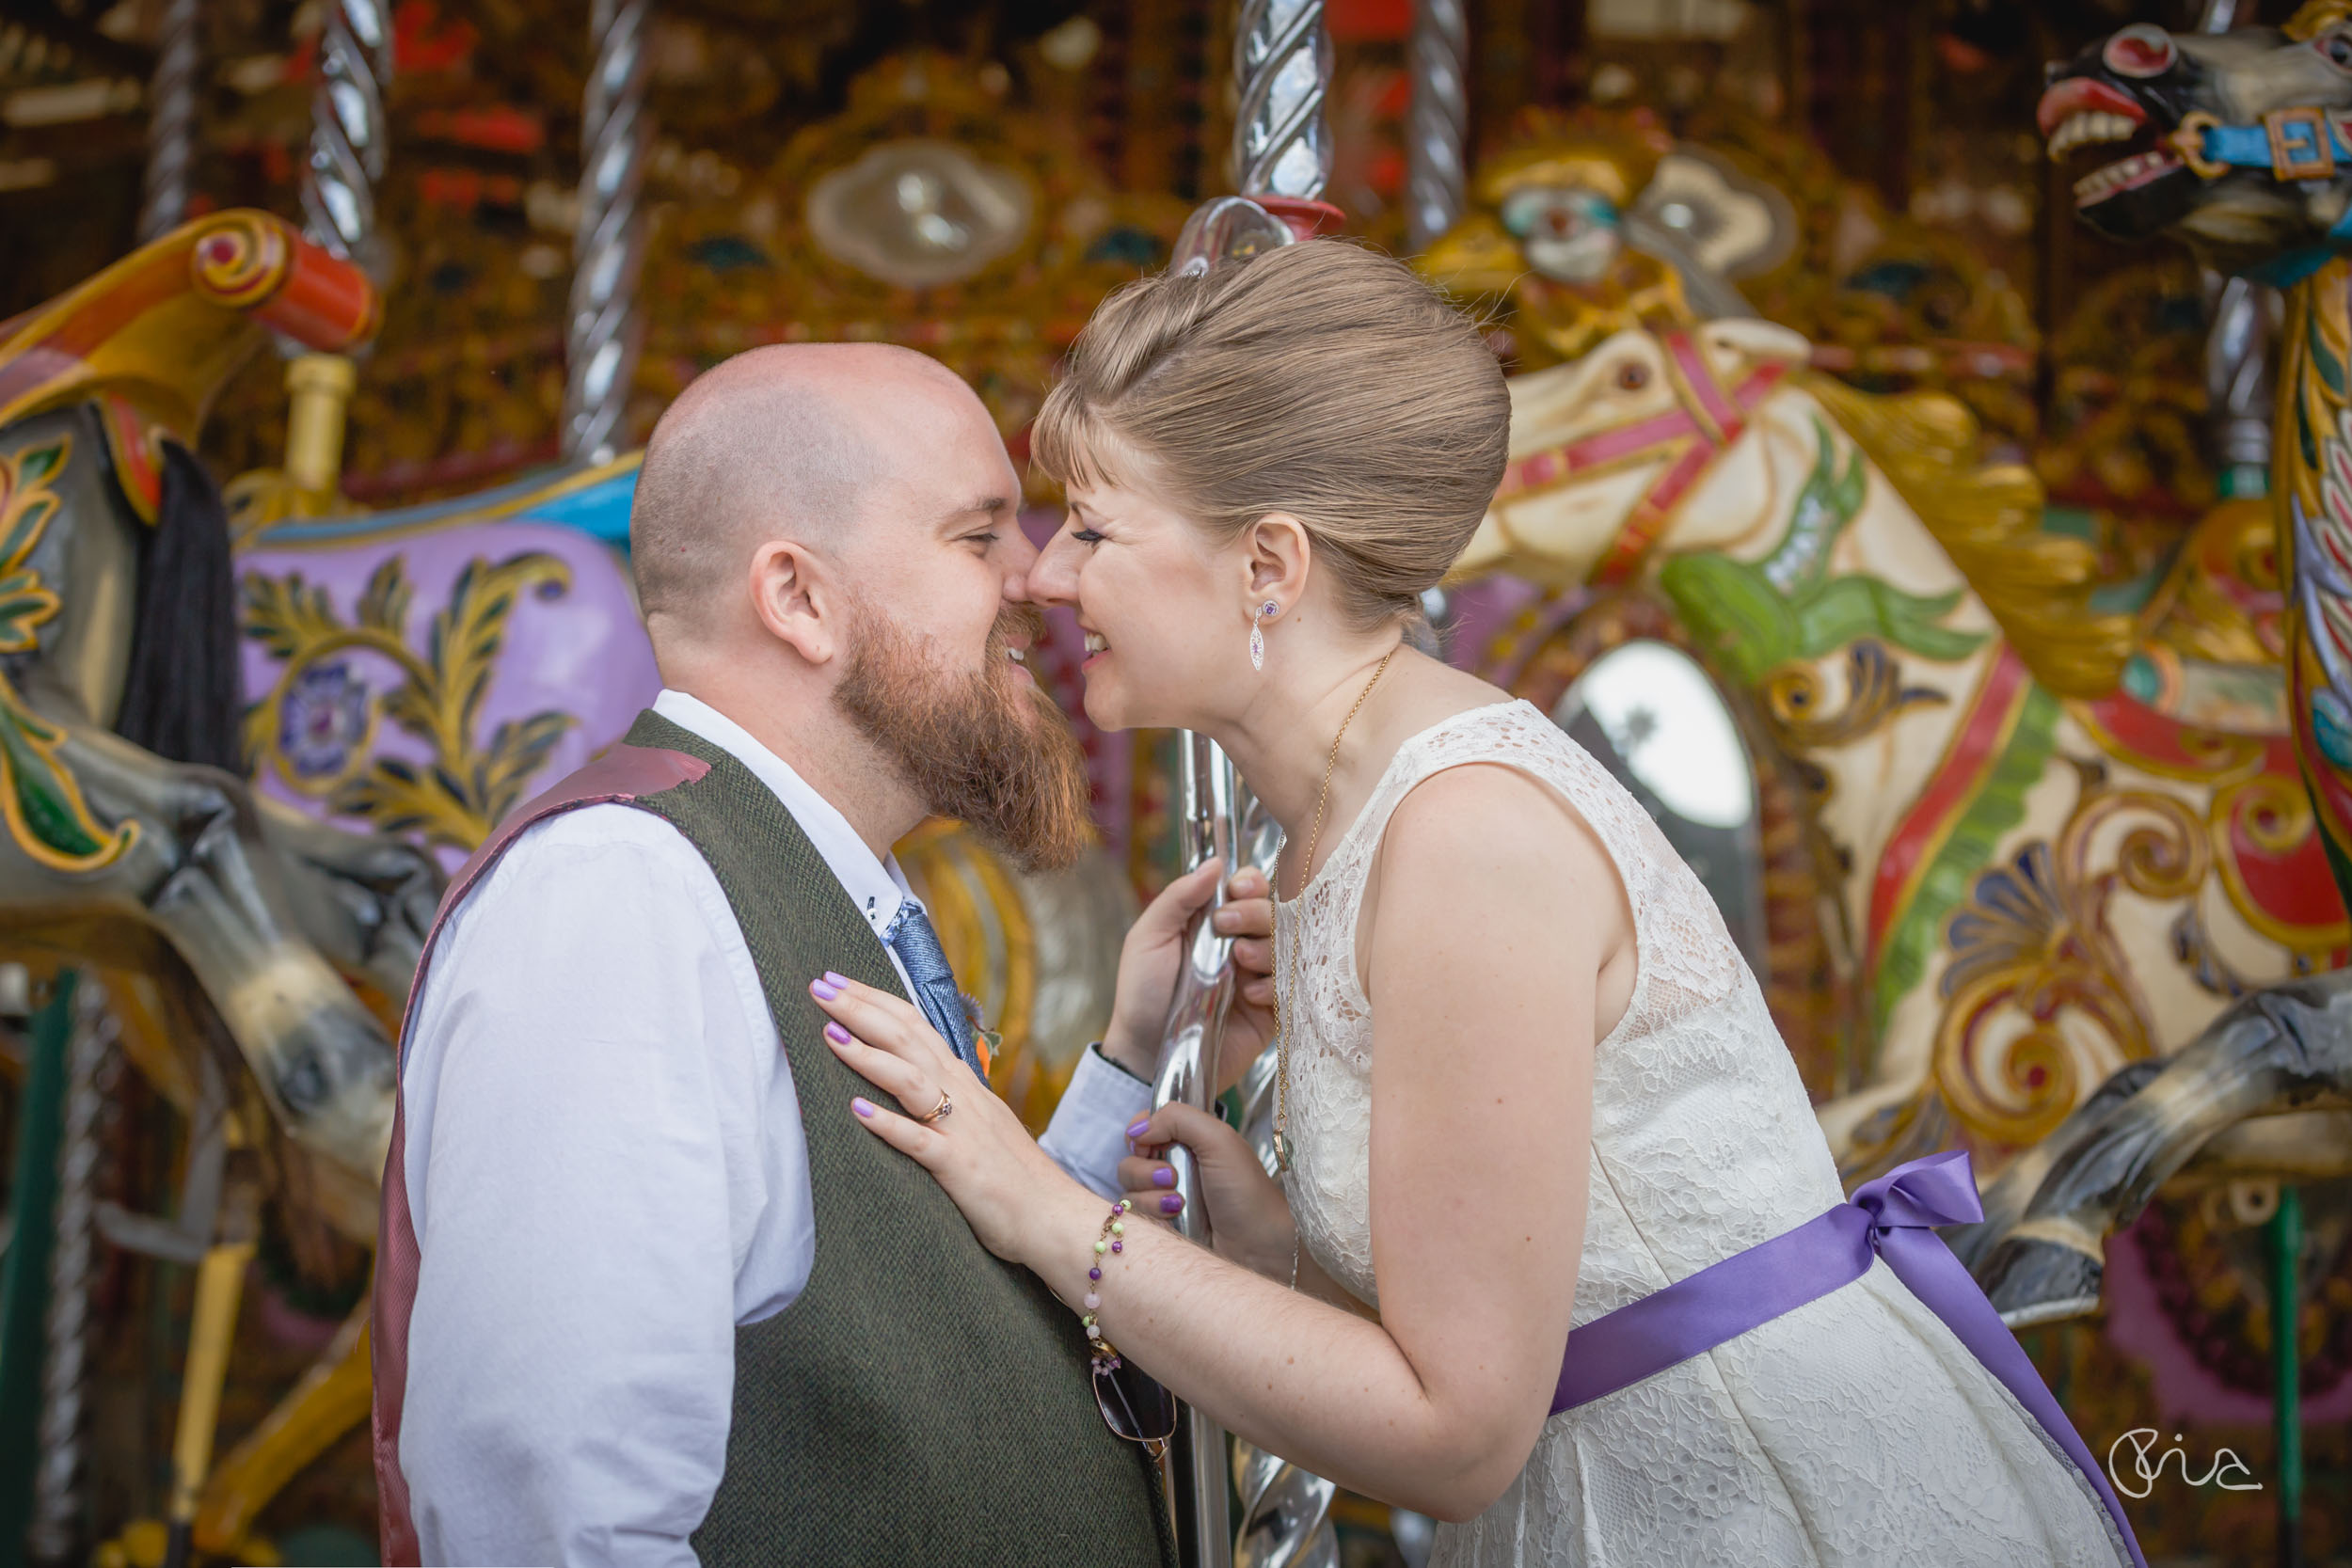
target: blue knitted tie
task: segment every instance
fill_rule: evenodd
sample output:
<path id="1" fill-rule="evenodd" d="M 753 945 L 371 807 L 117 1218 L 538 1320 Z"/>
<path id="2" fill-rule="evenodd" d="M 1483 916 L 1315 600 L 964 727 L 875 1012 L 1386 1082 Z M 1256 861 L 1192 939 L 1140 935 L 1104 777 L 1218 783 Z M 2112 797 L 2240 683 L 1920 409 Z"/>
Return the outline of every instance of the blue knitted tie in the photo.
<path id="1" fill-rule="evenodd" d="M 882 940 L 895 951 L 911 982 L 915 1001 L 929 1021 L 962 1061 L 985 1080 L 986 1074 L 977 1053 L 970 1019 L 936 931 L 922 907 L 911 898 L 904 900 Z"/>

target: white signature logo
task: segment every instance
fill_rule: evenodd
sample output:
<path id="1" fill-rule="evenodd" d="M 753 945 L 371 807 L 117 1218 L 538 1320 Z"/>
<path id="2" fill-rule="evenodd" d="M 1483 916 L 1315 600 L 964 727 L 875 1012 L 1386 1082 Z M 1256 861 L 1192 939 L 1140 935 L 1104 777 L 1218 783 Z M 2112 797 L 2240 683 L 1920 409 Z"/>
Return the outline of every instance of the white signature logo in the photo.
<path id="1" fill-rule="evenodd" d="M 2227 1447 L 2218 1449 L 2205 1477 L 2191 1477 L 2185 1449 L 2175 1445 L 2150 1460 L 2150 1452 L 2161 1436 L 2155 1428 L 2141 1428 L 2124 1432 L 2110 1447 L 2106 1463 L 2111 1481 L 2121 1495 L 2137 1499 L 2148 1497 L 2170 1461 L 2178 1458 L 2180 1480 L 2191 1486 L 2218 1485 L 2221 1489 L 2238 1492 L 2263 1490 L 2261 1482 L 2252 1480 L 2249 1468 Z M 2226 1468 L 2249 1479 L 2242 1485 L 2223 1477 Z M 2119 1454 L 2128 1444 L 2132 1453 L 2121 1470 L 2118 1465 Z M 2174 1445 L 2184 1442 L 2182 1434 L 2174 1433 Z"/>

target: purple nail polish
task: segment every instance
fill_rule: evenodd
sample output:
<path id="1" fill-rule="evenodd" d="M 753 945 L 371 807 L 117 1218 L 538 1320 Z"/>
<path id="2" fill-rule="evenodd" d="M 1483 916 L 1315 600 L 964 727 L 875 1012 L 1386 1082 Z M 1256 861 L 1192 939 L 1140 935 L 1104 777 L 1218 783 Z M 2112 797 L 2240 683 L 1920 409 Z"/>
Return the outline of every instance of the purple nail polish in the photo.
<path id="1" fill-rule="evenodd" d="M 836 999 L 840 993 L 839 988 L 822 979 L 811 981 L 810 988 L 811 993 L 820 1001 L 831 1001 Z"/>
<path id="2" fill-rule="evenodd" d="M 852 1111 L 862 1117 L 870 1118 L 876 1114 L 876 1108 L 874 1104 L 861 1097 L 855 1097 L 851 1102 Z"/>
<path id="3" fill-rule="evenodd" d="M 827 971 L 823 976 L 824 980 L 837 990 L 846 988 L 850 983 L 846 976 L 834 972 Z"/>
<path id="4" fill-rule="evenodd" d="M 1172 1188 L 1176 1182 L 1176 1174 L 1172 1168 L 1164 1166 L 1152 1172 L 1152 1180 L 1154 1185 L 1163 1188 Z"/>
<path id="5" fill-rule="evenodd" d="M 1131 1139 L 1138 1138 L 1150 1130 L 1150 1117 L 1146 1117 L 1137 1119 L 1126 1129 L 1126 1136 Z"/>
<path id="6" fill-rule="evenodd" d="M 1184 1204 L 1182 1195 L 1171 1193 L 1163 1196 L 1160 1200 L 1160 1207 L 1163 1214 L 1173 1215 L 1181 1212 Z"/>
<path id="7" fill-rule="evenodd" d="M 837 1022 L 828 1022 L 823 1031 L 826 1037 L 837 1044 L 845 1045 L 850 1043 L 851 1037 L 849 1032 Z"/>

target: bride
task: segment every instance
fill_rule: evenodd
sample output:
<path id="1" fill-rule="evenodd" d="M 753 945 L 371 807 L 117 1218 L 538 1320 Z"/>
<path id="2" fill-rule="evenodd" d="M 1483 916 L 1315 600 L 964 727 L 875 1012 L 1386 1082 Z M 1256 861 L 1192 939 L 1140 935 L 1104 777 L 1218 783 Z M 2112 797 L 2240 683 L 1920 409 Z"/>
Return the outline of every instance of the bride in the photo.
<path id="1" fill-rule="evenodd" d="M 1149 277 L 1103 305 L 1035 427 L 1036 462 L 1068 487 L 1070 515 L 1029 575 L 1030 598 L 1072 607 L 1088 636 L 1086 710 L 1100 727 L 1184 726 L 1215 736 L 1287 832 L 1276 875 L 1274 980 L 1287 1170 L 1278 1184 L 1223 1122 L 1172 1106 L 1131 1126 L 1123 1213 L 1062 1173 L 906 1004 L 827 975 L 816 988 L 845 1061 L 918 1116 L 951 1092 L 955 1115 L 924 1122 L 863 1098 L 848 1109 L 938 1179 L 993 1252 L 1034 1270 L 1076 1314 L 1102 1364 L 1122 1355 L 1223 1426 L 1350 1489 L 1443 1519 L 1436 1560 L 1444 1564 L 2111 1564 L 2138 1555 L 2044 1390 L 2042 1421 L 1887 1264 L 1869 1254 L 1774 1316 L 1741 1275 L 1714 1275 L 1712 1309 L 1753 1324 L 1636 1355 L 1643 1335 L 1579 1334 L 1702 1270 L 1850 1209 L 1788 1053 L 1708 894 L 1626 791 L 1538 710 L 1406 645 L 1402 631 L 1479 521 L 1505 462 L 1509 404 L 1502 375 L 1474 330 L 1399 265 L 1344 243 L 1311 241 L 1197 276 Z M 1216 1254 L 1140 1218 L 1175 1208 L 1160 1152 L 1176 1141 L 1200 1160 Z M 1126 999 L 1104 1053 L 1149 1075 L 1154 1008 Z M 1205 885 L 1165 895 L 1144 926 L 1170 927 Z M 1234 1070 L 1260 1046 L 1252 1008 L 1227 1044 Z"/>

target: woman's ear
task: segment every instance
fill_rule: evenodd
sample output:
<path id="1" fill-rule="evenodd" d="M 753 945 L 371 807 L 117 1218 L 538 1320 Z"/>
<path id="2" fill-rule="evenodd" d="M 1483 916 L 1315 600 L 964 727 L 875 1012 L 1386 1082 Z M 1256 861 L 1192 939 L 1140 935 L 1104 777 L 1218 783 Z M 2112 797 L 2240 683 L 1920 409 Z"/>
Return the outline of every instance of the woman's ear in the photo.
<path id="1" fill-rule="evenodd" d="M 787 540 L 773 540 L 760 546 L 751 560 L 748 581 L 754 610 L 765 630 L 813 666 L 827 663 L 840 649 L 845 600 L 823 578 L 812 557 L 799 545 Z"/>
<path id="2" fill-rule="evenodd" d="M 1248 527 L 1244 535 L 1244 559 L 1248 574 L 1248 592 L 1251 610 L 1269 601 L 1278 606 L 1277 615 L 1288 612 L 1304 596 L 1312 553 L 1311 540 L 1303 523 L 1289 513 L 1266 513 Z"/>

